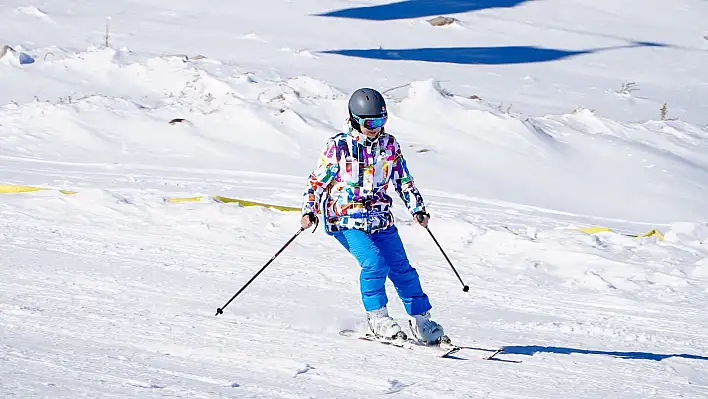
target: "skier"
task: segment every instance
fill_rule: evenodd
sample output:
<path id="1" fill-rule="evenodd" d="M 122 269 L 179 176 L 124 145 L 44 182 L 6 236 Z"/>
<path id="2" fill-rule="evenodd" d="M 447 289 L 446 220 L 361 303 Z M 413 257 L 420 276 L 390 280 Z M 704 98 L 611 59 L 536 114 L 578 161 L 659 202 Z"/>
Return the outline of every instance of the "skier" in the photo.
<path id="1" fill-rule="evenodd" d="M 377 90 L 362 87 L 351 95 L 348 106 L 349 116 L 342 132 L 328 139 L 315 169 L 309 177 L 303 203 L 301 225 L 305 230 L 317 222 L 321 199 L 325 196 L 323 215 L 327 234 L 333 236 L 354 257 L 361 267 L 360 278 L 361 295 L 369 326 L 375 336 L 392 339 L 407 339 L 406 335 L 387 311 L 386 278 L 390 278 L 411 320 L 414 336 L 432 345 L 447 338 L 441 326 L 430 318 L 431 305 L 428 296 L 423 292 L 417 271 L 410 264 L 397 230 L 391 210 L 392 199 L 386 192 L 390 181 L 417 222 L 426 228 L 430 216 L 426 211 L 422 197 L 415 185 L 397 140 L 383 129 L 388 117 L 385 100 Z"/>

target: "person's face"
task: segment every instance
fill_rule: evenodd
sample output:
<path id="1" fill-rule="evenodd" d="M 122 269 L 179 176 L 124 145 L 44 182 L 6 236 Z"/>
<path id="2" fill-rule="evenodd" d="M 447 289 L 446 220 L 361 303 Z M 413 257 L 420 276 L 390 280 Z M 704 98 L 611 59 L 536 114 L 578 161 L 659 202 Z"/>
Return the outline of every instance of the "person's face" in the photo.
<path id="1" fill-rule="evenodd" d="M 368 129 L 362 126 L 361 128 L 361 132 L 369 138 L 374 138 L 381 132 L 382 128 L 382 127 L 377 128 L 372 130 L 373 129 Z"/>

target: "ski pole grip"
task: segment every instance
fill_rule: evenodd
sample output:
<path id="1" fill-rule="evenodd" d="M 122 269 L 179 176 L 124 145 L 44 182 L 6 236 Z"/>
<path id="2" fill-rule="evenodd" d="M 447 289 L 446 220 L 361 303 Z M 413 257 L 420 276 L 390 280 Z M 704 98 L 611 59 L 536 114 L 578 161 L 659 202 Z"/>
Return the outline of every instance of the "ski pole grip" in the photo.
<path id="1" fill-rule="evenodd" d="M 312 232 L 314 234 L 317 229 L 319 225 L 319 218 L 312 212 L 311 212 L 307 214 L 307 215 L 311 223 L 313 223 L 315 226 Z"/>

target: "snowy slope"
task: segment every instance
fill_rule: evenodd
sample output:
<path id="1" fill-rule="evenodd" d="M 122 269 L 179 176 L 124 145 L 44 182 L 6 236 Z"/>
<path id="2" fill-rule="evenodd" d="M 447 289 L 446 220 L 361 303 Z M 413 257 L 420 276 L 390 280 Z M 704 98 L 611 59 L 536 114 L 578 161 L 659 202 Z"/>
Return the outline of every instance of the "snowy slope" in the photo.
<path id="1" fill-rule="evenodd" d="M 434 304 L 437 317 L 457 341 L 477 347 L 508 346 L 501 363 L 478 360 L 484 353 L 463 350 L 457 357 L 468 360 L 440 359 L 429 353 L 408 352 L 339 337 L 339 328 L 362 328 L 357 291 L 357 267 L 330 241 L 305 233 L 217 318 L 214 313 L 294 231 L 297 216 L 288 213 L 215 204 L 184 204 L 171 207 L 128 193 L 89 192 L 72 197 L 19 196 L 3 201 L 2 336 L 2 390 L 12 396 L 211 397 L 375 397 L 399 388 L 403 397 L 701 397 L 708 393 L 706 375 L 705 311 L 707 270 L 705 245 L 706 227 L 677 225 L 664 242 L 607 233 L 595 236 L 543 228 L 546 219 L 492 213 L 484 206 L 451 209 L 431 227 L 448 250 L 472 291 L 465 295 L 435 247 L 420 229 L 402 221 L 402 234 Z M 519 224 L 519 236 L 499 226 L 508 221 Z M 392 300 L 392 309 L 400 318 L 404 310 Z"/>
<path id="2" fill-rule="evenodd" d="M 0 196 L 0 392 L 7 397 L 380 397 L 613 397 L 708 397 L 708 325 L 705 308 L 708 297 L 708 161 L 708 72 L 704 22 L 708 11 L 705 1 L 646 2 L 574 1 L 329 1 L 220 2 L 201 7 L 192 2 L 37 2 L 9 0 L 0 5 L 0 46 L 11 46 L 0 58 L 0 185 L 41 186 L 52 190 Z M 435 317 L 456 342 L 485 349 L 507 347 L 499 363 L 479 360 L 485 351 L 464 350 L 454 359 L 439 359 L 427 351 L 404 351 L 339 336 L 341 328 L 363 329 L 356 263 L 324 232 L 304 233 L 219 317 L 213 315 L 299 228 L 298 213 L 207 201 L 217 195 L 298 207 L 306 177 L 326 139 L 342 126 L 349 92 L 360 85 L 387 90 L 391 119 L 387 128 L 399 138 L 432 215 L 431 228 L 471 290 L 466 294 L 428 234 L 412 222 L 397 199 L 396 215 L 407 250 L 433 302 Z M 426 20 L 442 14 L 459 19 L 453 26 L 433 27 Z M 615 231 L 585 235 L 577 227 L 606 225 Z M 404 313 L 390 285 L 391 310 L 404 323 Z M 197 203 L 168 203 L 166 198 L 203 196 Z M 664 236 L 631 237 L 655 228 Z M 104 48 L 107 21 L 110 48 Z M 666 121 L 658 109 L 667 103 Z"/>

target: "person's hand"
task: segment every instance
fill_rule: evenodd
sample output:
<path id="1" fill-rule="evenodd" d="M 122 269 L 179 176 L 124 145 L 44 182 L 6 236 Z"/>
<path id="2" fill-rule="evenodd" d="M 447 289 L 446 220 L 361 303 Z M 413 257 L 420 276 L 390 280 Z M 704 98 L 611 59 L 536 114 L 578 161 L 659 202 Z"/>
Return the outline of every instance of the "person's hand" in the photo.
<path id="1" fill-rule="evenodd" d="M 301 219 L 301 224 L 302 228 L 306 230 L 307 229 L 311 227 L 316 221 L 316 216 L 312 213 L 308 213 L 304 215 L 303 215 Z"/>
<path id="2" fill-rule="evenodd" d="M 422 226 L 426 228 L 427 228 L 430 216 L 428 213 L 420 211 L 415 213 L 415 218 L 416 222 Z"/>

